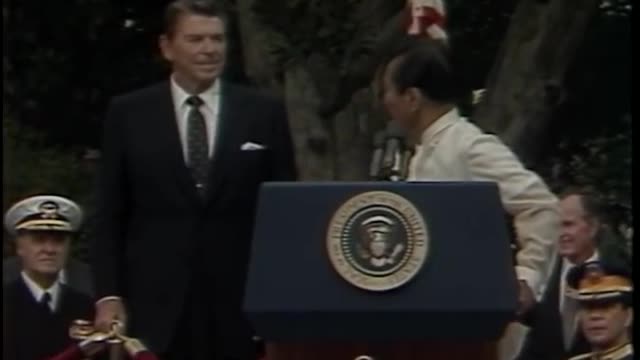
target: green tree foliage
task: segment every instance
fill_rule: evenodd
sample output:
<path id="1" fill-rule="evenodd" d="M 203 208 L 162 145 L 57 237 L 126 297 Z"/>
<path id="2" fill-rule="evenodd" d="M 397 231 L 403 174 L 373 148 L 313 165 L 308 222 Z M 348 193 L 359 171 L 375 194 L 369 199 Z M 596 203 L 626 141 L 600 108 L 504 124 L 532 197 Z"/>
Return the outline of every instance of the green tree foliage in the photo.
<path id="1" fill-rule="evenodd" d="M 162 11 L 168 0 L 153 2 L 145 1 L 71 0 L 63 2 L 23 0 L 3 3 L 4 30 L 12 35 L 3 37 L 4 102 L 6 115 L 3 119 L 3 205 L 31 192 L 52 191 L 74 197 L 82 203 L 90 204 L 89 190 L 93 172 L 80 161 L 83 146 L 97 146 L 105 105 L 111 96 L 163 78 L 167 71 L 157 52 L 157 36 L 161 28 Z M 630 111 L 631 77 L 630 0 L 605 0 L 568 78 L 568 86 L 543 144 L 544 158 L 536 169 L 558 191 L 568 184 L 581 184 L 595 187 L 620 208 L 630 207 L 631 189 L 631 122 Z M 296 61 L 306 60 L 315 85 L 334 113 L 344 108 L 357 90 L 368 87 L 372 74 L 366 60 L 376 60 L 375 48 L 383 31 L 381 24 L 399 14 L 406 4 L 406 0 L 348 0 L 340 1 L 304 0 L 257 1 L 253 10 L 270 35 L 268 42 L 275 57 L 259 61 L 275 61 L 277 76 Z M 461 86 L 467 89 L 483 88 L 492 65 L 501 55 L 498 50 L 517 0 L 447 0 L 447 19 L 456 65 L 465 80 Z M 248 15 L 233 12 L 230 30 L 231 51 L 227 77 L 243 79 L 243 56 L 234 18 Z M 620 209 L 617 222 L 630 223 L 631 212 Z M 226 0 L 226 4 L 233 10 L 239 0 Z"/>
<path id="2" fill-rule="evenodd" d="M 569 185 L 576 185 L 591 188 L 602 194 L 609 207 L 608 214 L 615 230 L 632 227 L 631 201 L 632 191 L 631 175 L 632 163 L 631 68 L 632 64 L 631 29 L 631 2 L 624 0 L 602 2 L 598 16 L 593 22 L 587 35 L 587 41 L 580 51 L 567 81 L 568 85 L 566 99 L 556 112 L 549 134 L 546 153 L 548 160 L 539 165 L 537 170 L 545 176 L 555 189 L 560 190 Z"/>
<path id="3" fill-rule="evenodd" d="M 28 196 L 44 194 L 55 194 L 71 198 L 79 203 L 89 216 L 92 210 L 91 195 L 94 171 L 91 164 L 82 160 L 80 151 L 73 149 L 63 149 L 47 145 L 42 134 L 34 129 L 20 125 L 5 117 L 3 121 L 3 211 L 7 210 L 12 204 Z M 84 257 L 85 236 L 82 232 L 80 240 L 75 243 L 74 250 L 79 257 Z M 3 253 L 11 252 L 11 244 L 5 233 L 3 237 L 5 247 Z"/>
<path id="4" fill-rule="evenodd" d="M 311 75 L 325 102 L 321 108 L 332 108 L 322 115 L 328 117 L 340 111 L 350 100 L 352 95 L 358 90 L 370 85 L 372 73 L 361 69 L 369 69 L 370 57 L 375 56 L 383 24 L 404 7 L 404 1 L 367 1 L 359 0 L 337 1 L 321 1 L 288 0 L 276 2 L 255 1 L 252 9 L 268 33 L 269 45 L 272 54 L 271 60 L 279 70 L 283 71 L 296 63 L 308 61 L 307 65 L 311 67 Z M 338 105 L 332 106 L 337 101 Z"/>
<path id="5" fill-rule="evenodd" d="M 632 223 L 632 206 L 631 201 L 632 189 L 631 176 L 632 164 L 631 149 L 632 145 L 631 128 L 631 116 L 627 114 L 620 119 L 616 131 L 610 131 L 589 137 L 579 144 L 565 139 L 557 147 L 549 165 L 544 173 L 555 190 L 560 191 L 568 187 L 578 186 L 590 189 L 601 195 L 606 207 L 606 217 L 612 232 L 619 240 L 631 241 Z"/>

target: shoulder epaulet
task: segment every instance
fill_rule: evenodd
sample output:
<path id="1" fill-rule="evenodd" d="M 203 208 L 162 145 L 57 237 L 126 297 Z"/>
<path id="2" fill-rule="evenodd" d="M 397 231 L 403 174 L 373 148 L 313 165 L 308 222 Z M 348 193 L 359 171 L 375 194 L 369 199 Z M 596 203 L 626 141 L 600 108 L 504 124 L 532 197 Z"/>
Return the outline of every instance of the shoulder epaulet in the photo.
<path id="1" fill-rule="evenodd" d="M 607 360 L 619 360 L 624 359 L 633 354 L 633 348 L 631 344 L 627 344 L 622 346 L 621 346 L 607 352 L 598 354 L 600 358 Z M 572 357 L 568 360 L 584 360 L 591 359 L 595 353 L 591 352 L 593 353 L 588 353 Z"/>
<path id="2" fill-rule="evenodd" d="M 633 348 L 631 344 L 626 344 L 626 345 L 619 348 L 607 354 L 608 358 L 612 359 L 613 360 L 624 359 L 628 357 L 633 354 Z"/>
<path id="3" fill-rule="evenodd" d="M 583 354 L 579 355 L 569 358 L 569 360 L 582 360 L 591 358 L 591 357 L 593 353 L 585 353 L 587 354 Z"/>

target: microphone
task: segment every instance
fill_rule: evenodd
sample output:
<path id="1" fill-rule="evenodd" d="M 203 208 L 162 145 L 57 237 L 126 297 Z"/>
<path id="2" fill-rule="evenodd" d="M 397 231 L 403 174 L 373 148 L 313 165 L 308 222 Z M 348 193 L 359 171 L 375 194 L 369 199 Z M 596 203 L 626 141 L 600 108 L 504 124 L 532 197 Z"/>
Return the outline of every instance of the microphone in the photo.
<path id="1" fill-rule="evenodd" d="M 403 180 L 406 180 L 409 176 L 410 164 L 414 154 L 414 150 L 413 146 L 406 146 L 403 155 L 402 171 L 401 176 Z"/>
<path id="2" fill-rule="evenodd" d="M 369 175 L 370 179 L 375 180 L 379 180 L 381 176 L 382 163 L 384 152 L 383 148 L 384 146 L 385 136 L 384 132 L 380 131 L 381 132 L 376 133 L 373 140 L 374 150 L 370 167 Z"/>
<path id="3" fill-rule="evenodd" d="M 406 158 L 405 153 L 406 147 L 404 139 L 405 137 L 405 133 L 403 129 L 399 127 L 396 123 L 390 122 L 387 128 L 386 133 L 385 150 L 383 160 L 383 168 L 385 171 L 385 179 L 393 181 L 399 181 L 405 179 L 406 167 Z"/>

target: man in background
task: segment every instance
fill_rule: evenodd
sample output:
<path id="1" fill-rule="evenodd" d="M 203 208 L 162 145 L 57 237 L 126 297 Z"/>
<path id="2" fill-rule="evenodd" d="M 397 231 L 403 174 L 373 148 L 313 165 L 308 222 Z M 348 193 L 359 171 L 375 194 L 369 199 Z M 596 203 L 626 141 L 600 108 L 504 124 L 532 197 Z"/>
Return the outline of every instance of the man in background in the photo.
<path id="1" fill-rule="evenodd" d="M 546 286 L 541 300 L 531 312 L 526 315 L 526 322 L 531 328 L 519 358 L 520 360 L 549 359 L 563 359 L 585 351 L 587 347 L 586 341 L 576 329 L 576 316 L 577 304 L 573 298 L 567 296 L 566 277 L 570 269 L 587 261 L 594 261 L 599 259 L 599 254 L 597 250 L 597 237 L 602 226 L 600 214 L 602 206 L 598 201 L 596 196 L 584 192 L 573 190 L 561 195 L 560 207 L 561 211 L 561 233 L 557 240 L 558 256 L 555 260 L 549 282 Z"/>
<path id="2" fill-rule="evenodd" d="M 629 360 L 633 359 L 633 346 L 630 339 L 633 317 L 632 299 L 633 289 L 633 283 L 631 273 L 625 267 L 614 263 L 596 262 L 589 262 L 570 270 L 567 281 L 580 307 L 578 315 L 580 327 L 590 346 L 590 350 L 583 354 L 575 356 L 569 360 Z"/>
<path id="3" fill-rule="evenodd" d="M 531 328 L 518 360 L 543 360 L 564 359 L 587 351 L 590 347 L 579 329 L 577 318 L 578 302 L 567 289 L 567 275 L 574 268 L 585 263 L 603 259 L 612 262 L 623 260 L 620 256 L 610 250 L 616 247 L 609 243 L 615 240 L 606 222 L 605 206 L 596 193 L 581 189 L 570 189 L 560 195 L 561 224 L 561 233 L 557 241 L 558 256 L 541 300 L 530 313 L 526 314 L 526 322 Z"/>
<path id="4" fill-rule="evenodd" d="M 21 270 L 17 278 L 4 285 L 4 337 L 5 355 L 11 360 L 27 360 L 42 359 L 60 352 L 72 343 L 68 333 L 73 320 L 93 318 L 93 299 L 60 282 L 60 274 L 67 260 L 71 241 L 71 236 L 77 232 L 82 222 L 83 215 L 80 207 L 71 200 L 59 196 L 43 195 L 28 198 L 17 203 L 8 210 L 5 216 L 5 228 L 14 237 Z"/>

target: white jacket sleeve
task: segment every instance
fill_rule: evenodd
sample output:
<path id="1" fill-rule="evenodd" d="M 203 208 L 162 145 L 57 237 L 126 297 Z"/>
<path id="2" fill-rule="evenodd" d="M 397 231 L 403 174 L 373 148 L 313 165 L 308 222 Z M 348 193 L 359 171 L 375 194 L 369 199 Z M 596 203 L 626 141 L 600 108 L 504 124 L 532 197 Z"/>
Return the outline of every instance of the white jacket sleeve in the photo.
<path id="1" fill-rule="evenodd" d="M 547 278 L 551 263 L 555 254 L 555 246 L 560 230 L 560 221 L 557 197 L 553 195 L 540 177 L 531 171 L 527 170 L 510 150 L 495 135 L 481 134 L 474 137 L 467 151 L 468 169 L 473 180 L 487 180 L 496 182 L 499 186 L 501 199 L 505 209 L 514 219 L 514 226 L 520 249 L 516 257 L 516 272 L 519 280 L 525 280 L 535 294 L 539 294 L 541 287 Z"/>

